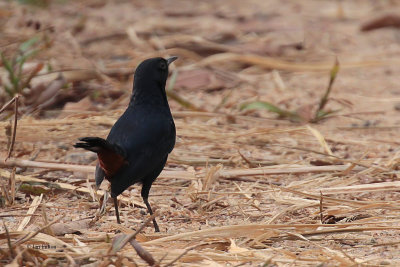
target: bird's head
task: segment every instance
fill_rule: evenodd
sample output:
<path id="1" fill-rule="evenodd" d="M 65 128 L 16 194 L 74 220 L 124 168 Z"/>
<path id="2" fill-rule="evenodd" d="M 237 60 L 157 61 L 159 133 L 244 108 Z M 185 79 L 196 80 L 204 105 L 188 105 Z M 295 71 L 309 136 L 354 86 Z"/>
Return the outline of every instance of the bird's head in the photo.
<path id="1" fill-rule="evenodd" d="M 168 66 L 179 57 L 174 56 L 166 59 L 159 57 L 147 59 L 140 63 L 136 69 L 134 76 L 134 97 L 142 94 L 151 95 L 157 94 L 161 91 L 162 94 L 165 95 L 165 87 L 168 76 Z"/>
<path id="2" fill-rule="evenodd" d="M 135 72 L 134 79 L 135 83 L 140 83 L 150 81 L 157 82 L 160 86 L 165 87 L 166 82 L 168 75 L 168 68 L 171 63 L 178 58 L 174 56 L 166 59 L 160 57 L 152 58 L 145 60 L 139 64 Z"/>

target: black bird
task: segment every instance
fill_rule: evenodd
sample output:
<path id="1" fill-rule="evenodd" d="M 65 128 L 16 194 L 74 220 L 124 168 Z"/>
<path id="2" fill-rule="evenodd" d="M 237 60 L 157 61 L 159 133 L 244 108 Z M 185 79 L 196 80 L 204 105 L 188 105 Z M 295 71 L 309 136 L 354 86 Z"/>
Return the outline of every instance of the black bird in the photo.
<path id="1" fill-rule="evenodd" d="M 178 57 L 171 57 L 167 59 L 158 57 L 148 59 L 142 62 L 135 71 L 133 91 L 129 105 L 126 110 L 113 126 L 106 140 L 99 137 L 81 137 L 74 147 L 81 148 L 98 153 L 98 162 L 95 173 L 96 186 L 99 187 L 105 177 L 111 184 L 111 196 L 114 200 L 117 222 L 120 223 L 118 208 L 117 196 L 130 186 L 136 183 L 142 183 L 141 195 L 149 213 L 153 214 L 148 198 L 149 192 L 152 184 L 164 168 L 169 154 L 174 148 L 176 136 L 175 126 L 168 103 L 165 88 L 168 75 L 168 66 Z M 155 219 L 153 221 L 156 233 L 160 231 Z"/>

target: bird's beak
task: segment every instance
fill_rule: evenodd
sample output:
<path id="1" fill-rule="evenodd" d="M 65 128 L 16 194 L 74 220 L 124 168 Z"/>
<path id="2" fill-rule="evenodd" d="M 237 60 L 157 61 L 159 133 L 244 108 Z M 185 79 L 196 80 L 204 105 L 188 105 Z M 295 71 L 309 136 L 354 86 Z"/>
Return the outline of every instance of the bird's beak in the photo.
<path id="1" fill-rule="evenodd" d="M 169 65 L 177 59 L 179 58 L 177 56 L 173 56 L 167 59 L 167 64 Z"/>

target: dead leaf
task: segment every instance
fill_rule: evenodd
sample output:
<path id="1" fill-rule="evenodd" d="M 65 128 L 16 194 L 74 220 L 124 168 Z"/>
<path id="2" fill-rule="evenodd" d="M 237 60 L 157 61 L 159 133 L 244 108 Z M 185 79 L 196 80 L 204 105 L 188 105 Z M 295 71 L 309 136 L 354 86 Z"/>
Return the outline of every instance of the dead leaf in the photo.
<path id="1" fill-rule="evenodd" d="M 140 257 L 142 259 L 150 266 L 159 266 L 156 262 L 151 254 L 140 245 L 135 239 L 132 239 L 129 241 L 132 246 Z"/>
<path id="2" fill-rule="evenodd" d="M 303 105 L 296 110 L 296 114 L 298 114 L 301 119 L 305 122 L 310 122 L 314 117 L 314 115 L 315 105 L 311 104 L 307 104 Z"/>
<path id="3" fill-rule="evenodd" d="M 96 108 L 92 103 L 89 96 L 88 96 L 77 102 L 70 102 L 66 103 L 63 109 L 63 110 L 59 116 L 59 118 L 64 118 L 72 113 L 80 112 L 85 111 L 94 111 L 97 109 Z"/>
<path id="4" fill-rule="evenodd" d="M 310 163 L 311 165 L 316 166 L 327 166 L 335 164 L 333 163 L 328 161 L 317 159 L 315 160 L 311 160 Z"/>
<path id="5" fill-rule="evenodd" d="M 219 74 L 212 70 L 204 69 L 194 69 L 192 70 L 182 71 L 178 73 L 177 79 L 175 85 L 175 89 L 196 90 L 204 90 L 209 91 L 220 90 L 220 89 L 232 87 L 236 82 L 228 79 Z"/>
<path id="6" fill-rule="evenodd" d="M 38 89 L 35 89 L 32 91 L 37 92 L 41 92 L 39 96 L 31 105 L 28 110 L 28 113 L 31 112 L 36 109 L 42 109 L 47 107 L 54 103 L 56 97 L 59 93 L 60 89 L 66 84 L 66 80 L 62 74 L 61 74 L 54 80 L 42 91 Z"/>
<path id="7" fill-rule="evenodd" d="M 400 16 L 393 14 L 387 14 L 371 20 L 365 23 L 361 26 L 361 31 L 369 31 L 381 28 L 392 27 L 396 28 L 400 28 Z"/>
<path id="8" fill-rule="evenodd" d="M 84 219 L 86 220 L 73 221 L 65 223 L 56 223 L 50 227 L 56 236 L 59 236 L 67 234 L 81 234 L 80 230 L 85 229 L 87 229 L 89 226 L 90 219 Z"/>
<path id="9" fill-rule="evenodd" d="M 24 183 L 20 185 L 19 190 L 19 191 L 24 193 L 38 196 L 42 194 L 46 194 L 50 192 L 51 190 L 51 189 L 44 185 L 40 184 L 34 184 Z"/>

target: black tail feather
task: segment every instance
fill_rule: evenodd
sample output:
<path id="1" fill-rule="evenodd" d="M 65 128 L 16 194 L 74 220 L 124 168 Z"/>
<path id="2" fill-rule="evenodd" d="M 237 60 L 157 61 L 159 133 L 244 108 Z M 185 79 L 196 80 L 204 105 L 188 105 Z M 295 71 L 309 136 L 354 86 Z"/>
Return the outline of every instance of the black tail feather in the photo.
<path id="1" fill-rule="evenodd" d="M 97 137 L 84 137 L 77 140 L 81 141 L 73 145 L 76 148 L 82 148 L 93 152 L 98 153 L 106 151 L 112 152 L 120 155 L 124 157 L 126 156 L 126 154 L 118 145 L 109 143 L 107 140 Z"/>
<path id="2" fill-rule="evenodd" d="M 111 149 L 113 149 L 111 145 L 105 140 L 101 138 L 97 137 L 82 137 L 84 138 L 79 138 L 79 141 L 82 141 L 77 143 L 73 145 L 76 148 L 82 148 L 96 153 L 103 149 L 113 150 Z"/>

